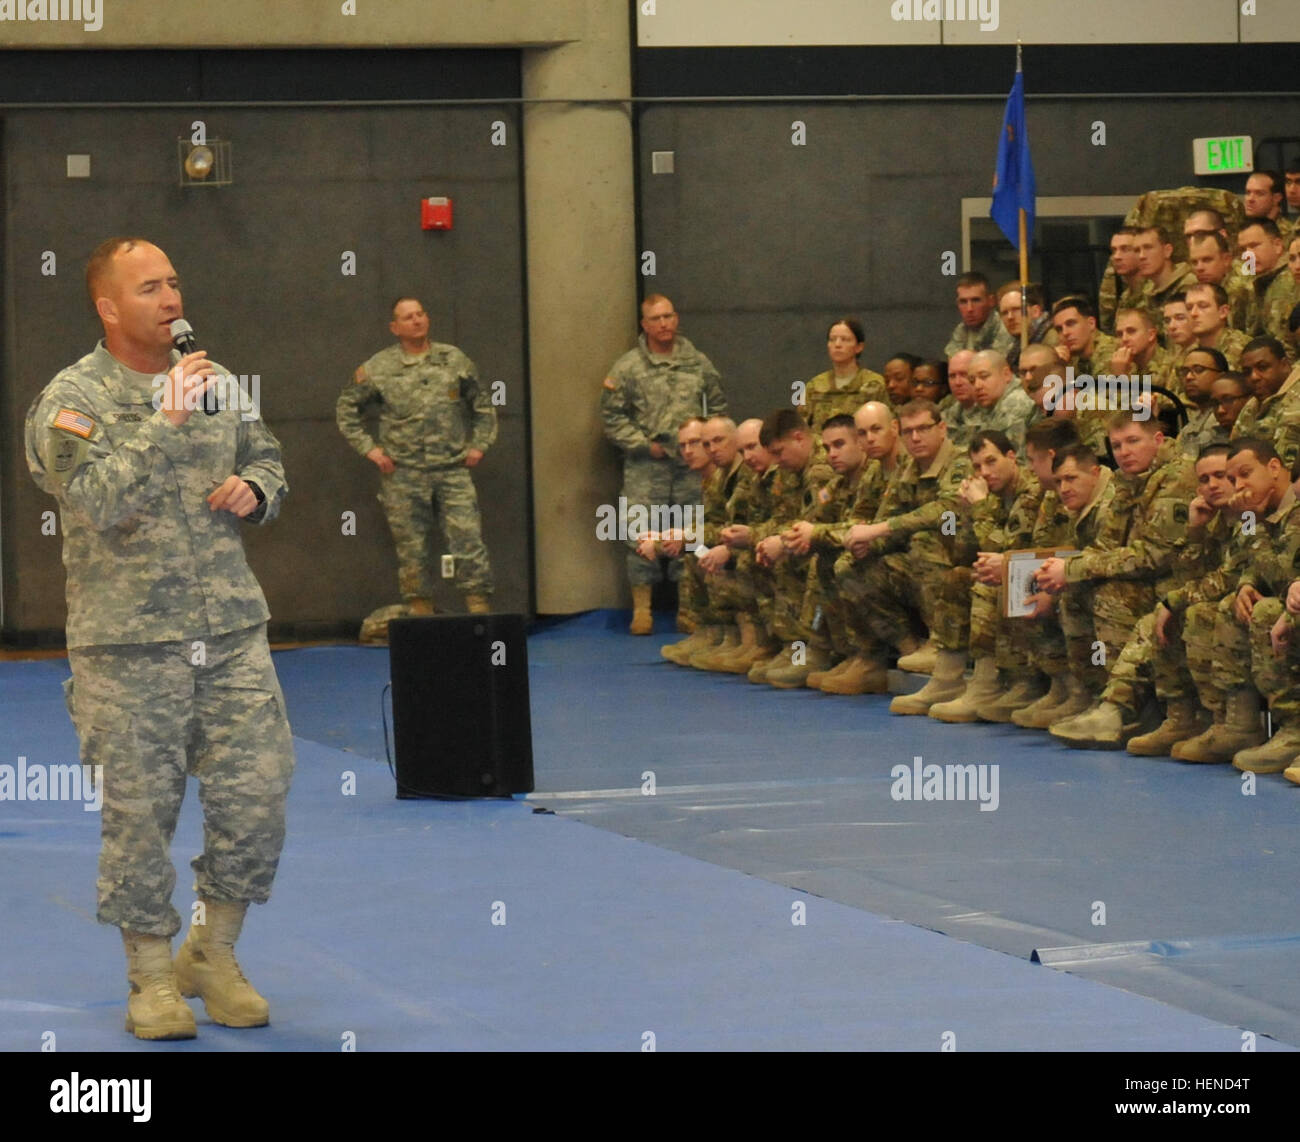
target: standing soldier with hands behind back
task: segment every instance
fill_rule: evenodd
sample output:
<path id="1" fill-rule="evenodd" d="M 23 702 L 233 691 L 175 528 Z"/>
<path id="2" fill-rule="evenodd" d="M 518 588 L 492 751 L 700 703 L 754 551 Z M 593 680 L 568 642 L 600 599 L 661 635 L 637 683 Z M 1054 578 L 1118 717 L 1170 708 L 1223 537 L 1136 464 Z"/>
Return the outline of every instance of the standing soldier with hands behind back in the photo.
<path id="1" fill-rule="evenodd" d="M 710 418 L 727 411 L 719 373 L 708 358 L 677 332 L 679 319 L 669 298 L 655 294 L 641 302 L 641 333 L 636 347 L 617 359 L 601 389 L 601 415 L 606 438 L 624 453 L 624 479 L 622 495 L 629 510 L 638 505 L 663 510 L 674 504 L 684 508 L 700 504 L 701 480 L 676 453 L 677 427 L 689 417 Z M 651 591 L 662 575 L 658 562 L 650 563 L 637 555 L 635 539 L 628 544 L 627 567 L 635 606 L 629 633 L 641 635 L 652 634 Z"/>
<path id="2" fill-rule="evenodd" d="M 456 582 L 471 613 L 487 613 L 493 585 L 488 552 L 483 540 L 476 492 L 468 469 L 475 467 L 496 438 L 497 420 L 487 389 L 479 382 L 474 364 L 458 347 L 428 341 L 429 319 L 419 299 L 403 297 L 394 302 L 389 330 L 399 342 L 379 352 L 360 366 L 336 403 L 336 420 L 348 444 L 378 467 L 384 476 L 379 497 L 396 543 L 401 594 L 413 615 L 433 614 L 431 558 L 435 504 L 442 514 L 444 535 L 454 562 Z M 364 425 L 363 412 L 373 404 L 379 406 L 379 440 L 377 444 Z"/>

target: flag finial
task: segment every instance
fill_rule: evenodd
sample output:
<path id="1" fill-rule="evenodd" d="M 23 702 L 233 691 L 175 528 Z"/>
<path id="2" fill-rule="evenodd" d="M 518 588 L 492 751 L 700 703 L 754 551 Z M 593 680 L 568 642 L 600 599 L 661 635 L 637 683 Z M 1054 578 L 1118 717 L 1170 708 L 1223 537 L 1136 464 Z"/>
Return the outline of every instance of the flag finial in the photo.
<path id="1" fill-rule="evenodd" d="M 1022 45 L 1021 40 L 1017 37 L 1016 46 L 1017 51 L 1016 58 L 1016 70 L 1018 74 L 1022 71 Z"/>

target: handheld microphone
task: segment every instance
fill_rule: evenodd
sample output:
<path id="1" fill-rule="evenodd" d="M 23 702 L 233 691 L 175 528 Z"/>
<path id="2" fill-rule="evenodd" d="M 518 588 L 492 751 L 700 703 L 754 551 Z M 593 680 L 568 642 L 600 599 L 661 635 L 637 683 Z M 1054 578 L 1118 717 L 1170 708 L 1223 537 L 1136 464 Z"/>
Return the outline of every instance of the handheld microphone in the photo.
<path id="1" fill-rule="evenodd" d="M 198 351 L 197 342 L 191 325 L 184 318 L 173 321 L 168 328 L 175 347 L 183 356 Z M 219 410 L 214 399 L 210 401 L 214 391 L 210 388 L 203 393 L 203 410 L 206 415 L 215 415 Z"/>

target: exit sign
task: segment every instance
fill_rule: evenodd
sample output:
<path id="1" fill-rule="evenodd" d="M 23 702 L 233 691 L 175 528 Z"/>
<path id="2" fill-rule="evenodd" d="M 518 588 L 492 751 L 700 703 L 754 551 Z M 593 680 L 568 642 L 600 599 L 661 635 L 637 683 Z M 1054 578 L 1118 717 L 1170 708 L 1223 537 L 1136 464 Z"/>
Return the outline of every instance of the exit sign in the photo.
<path id="1" fill-rule="evenodd" d="M 1253 149 L 1251 136 L 1226 137 L 1193 139 L 1194 173 L 1198 175 L 1213 175 L 1253 172 Z"/>

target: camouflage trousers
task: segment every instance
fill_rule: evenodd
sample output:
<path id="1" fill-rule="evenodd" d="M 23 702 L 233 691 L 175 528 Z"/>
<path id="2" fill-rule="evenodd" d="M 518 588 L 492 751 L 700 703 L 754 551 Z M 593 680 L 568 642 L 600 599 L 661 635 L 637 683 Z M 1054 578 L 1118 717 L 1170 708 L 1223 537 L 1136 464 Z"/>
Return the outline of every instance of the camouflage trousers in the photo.
<path id="1" fill-rule="evenodd" d="M 1020 620 L 1025 628 L 1030 663 L 1039 671 L 1053 677 L 1067 673 L 1069 668 L 1066 645 L 1059 615 L 1060 609 L 1059 603 L 1053 610 L 1040 618 Z"/>
<path id="2" fill-rule="evenodd" d="M 65 685 L 67 704 L 79 737 L 82 764 L 103 766 L 102 840 L 98 879 L 98 920 L 149 935 L 172 936 L 180 929 L 180 917 L 170 901 L 177 877 L 169 852 L 189 774 L 197 778 L 204 819 L 204 852 L 192 860 L 197 894 L 212 900 L 262 903 L 268 900 L 285 835 L 285 804 L 295 757 L 282 694 L 269 653 L 264 625 L 202 640 L 69 650 L 72 677 Z"/>
<path id="3" fill-rule="evenodd" d="M 708 609 L 713 622 L 726 625 L 735 624 L 738 613 L 755 610 L 752 574 L 741 573 L 741 557 L 744 553 L 733 553 L 730 563 L 721 571 L 704 573 L 703 579 L 708 601 Z"/>
<path id="4" fill-rule="evenodd" d="M 670 565 L 677 565 L 678 599 L 678 614 L 700 625 L 716 625 L 721 621 L 715 614 L 711 605 L 706 573 L 699 567 L 698 560 L 693 554 L 685 553 L 680 558 L 670 559 Z"/>
<path id="5" fill-rule="evenodd" d="M 1060 617 L 1069 671 L 1082 682 L 1091 694 L 1100 697 L 1108 682 L 1111 669 L 1117 663 L 1141 616 L 1152 611 L 1155 602 L 1153 586 L 1138 581 L 1102 579 L 1070 583 L 1061 597 Z M 1135 678 L 1132 701 L 1139 705 L 1150 696 L 1150 684 L 1145 678 Z"/>
<path id="6" fill-rule="evenodd" d="M 1102 693 L 1102 698 L 1136 713 L 1144 695 L 1152 684 L 1157 697 L 1164 703 L 1196 698 L 1196 688 L 1188 668 L 1183 639 L 1183 623 L 1181 615 L 1173 615 L 1166 626 L 1167 645 L 1161 648 L 1155 636 L 1155 610 L 1140 619 L 1112 667 L 1109 679 Z"/>
<path id="7" fill-rule="evenodd" d="M 773 597 L 773 609 L 772 613 L 773 633 L 785 644 L 800 640 L 808 646 L 827 651 L 831 649 L 825 614 L 816 615 L 816 602 L 810 597 L 815 555 L 792 556 L 788 553 L 772 567 Z"/>
<path id="8" fill-rule="evenodd" d="M 1003 618 L 1001 611 L 1001 587 L 972 581 L 969 588 L 970 608 L 970 628 L 969 645 L 972 658 L 993 657 L 998 668 L 1017 676 L 1027 675 L 1031 671 L 1030 656 L 1030 633 L 1028 629 L 1033 620 Z"/>
<path id="9" fill-rule="evenodd" d="M 857 561 L 848 552 L 835 563 L 836 579 L 851 614 L 851 624 L 863 622 L 878 644 L 897 647 L 907 638 L 919 636 L 918 624 L 925 627 L 938 650 L 966 652 L 970 634 L 970 568 L 918 561 L 907 552 L 894 552 Z"/>
<path id="10" fill-rule="evenodd" d="M 666 530 L 689 507 L 702 514 L 700 477 L 673 458 L 655 459 L 648 457 L 627 457 L 625 461 L 622 495 L 630 514 L 636 506 L 645 509 L 649 522 L 647 530 Z M 650 562 L 636 554 L 636 538 L 629 538 L 627 560 L 628 580 L 634 586 L 653 584 L 664 579 L 661 561 Z M 677 580 L 682 571 L 682 561 L 673 559 L 668 563 L 668 579 Z M 629 517 L 629 532 L 634 518 Z"/>
<path id="11" fill-rule="evenodd" d="M 870 659 L 881 660 L 884 650 L 865 622 L 854 624 L 850 603 L 840 592 L 836 577 L 837 552 L 818 551 L 814 554 L 809 576 L 803 621 L 808 628 L 817 623 L 824 628 L 832 650 L 843 658 L 859 653 Z"/>
<path id="12" fill-rule="evenodd" d="M 379 498 L 394 538 L 399 566 L 399 585 L 403 600 L 432 598 L 434 587 L 433 568 L 435 507 L 441 513 L 443 533 L 449 553 L 454 557 L 456 589 L 466 593 L 491 594 L 493 587 L 488 552 L 481 536 L 481 524 L 476 492 L 469 470 L 463 467 L 422 469 L 399 466 L 393 473 L 383 477 Z"/>
<path id="13" fill-rule="evenodd" d="M 1230 691 L 1252 685 L 1261 694 L 1275 716 L 1288 721 L 1300 714 L 1300 632 L 1293 636 L 1291 646 L 1281 659 L 1273 655 L 1269 631 L 1285 607 L 1281 598 L 1267 597 L 1255 603 L 1249 624 L 1243 624 L 1234 613 L 1236 594 L 1214 603 L 1198 603 L 1187 609 L 1184 638 L 1187 662 L 1203 705 L 1208 709 L 1221 710 Z"/>

